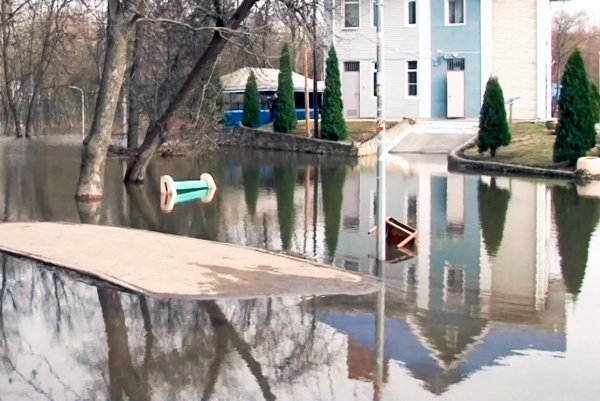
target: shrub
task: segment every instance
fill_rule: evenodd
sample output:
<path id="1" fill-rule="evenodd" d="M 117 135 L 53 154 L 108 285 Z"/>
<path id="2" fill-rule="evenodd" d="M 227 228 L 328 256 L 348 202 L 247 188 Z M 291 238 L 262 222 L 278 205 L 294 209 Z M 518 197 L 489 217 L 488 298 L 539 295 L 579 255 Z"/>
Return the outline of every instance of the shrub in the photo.
<path id="1" fill-rule="evenodd" d="M 292 76 L 292 59 L 289 46 L 286 42 L 282 48 L 280 64 L 280 70 L 278 79 L 277 104 L 273 125 L 274 131 L 280 133 L 288 133 L 297 127 L 297 117 L 294 96 L 294 90 Z"/>
<path id="2" fill-rule="evenodd" d="M 503 92 L 497 77 L 490 77 L 487 83 L 482 106 L 480 113 L 478 139 L 478 147 L 480 154 L 489 150 L 491 157 L 495 157 L 497 149 L 502 146 L 506 146 L 510 144 L 511 140 L 511 135 L 507 119 L 506 111 Z"/>
<path id="3" fill-rule="evenodd" d="M 333 44 L 329 50 L 328 58 L 326 64 L 325 89 L 323 95 L 322 118 L 322 138 L 332 140 L 345 140 L 348 136 L 348 131 L 345 119 L 343 113 L 343 105 L 341 89 L 341 83 L 339 65 L 337 55 Z"/>
<path id="4" fill-rule="evenodd" d="M 244 94 L 243 114 L 242 125 L 248 127 L 257 128 L 260 124 L 260 97 L 254 72 L 252 71 L 248 77 Z"/>
<path id="5" fill-rule="evenodd" d="M 594 147 L 596 134 L 594 118 L 590 93 L 590 85 L 584 61 L 580 52 L 577 48 L 571 55 L 567 62 L 561 83 L 562 87 L 558 102 L 558 114 L 559 118 L 553 152 L 553 160 L 557 163 L 565 162 L 571 165 L 575 165 L 578 159 L 586 154 L 587 149 Z"/>

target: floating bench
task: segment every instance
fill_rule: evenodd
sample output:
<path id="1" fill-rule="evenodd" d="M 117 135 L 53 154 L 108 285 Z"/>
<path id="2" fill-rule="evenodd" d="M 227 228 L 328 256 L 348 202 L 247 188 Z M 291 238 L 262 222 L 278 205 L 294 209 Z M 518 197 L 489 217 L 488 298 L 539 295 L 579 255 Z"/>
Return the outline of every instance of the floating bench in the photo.
<path id="1" fill-rule="evenodd" d="M 176 205 L 196 200 L 200 200 L 204 203 L 210 203 L 212 200 L 216 191 L 216 185 L 212 176 L 207 173 L 203 173 L 199 180 L 192 180 L 176 181 L 168 175 L 161 176 L 160 181 L 161 203 L 161 210 L 167 213 L 171 212 Z"/>
<path id="2" fill-rule="evenodd" d="M 160 188 L 161 194 L 172 195 L 178 194 L 182 192 L 202 190 L 203 189 L 216 189 L 216 185 L 212 176 L 207 173 L 203 173 L 198 180 L 191 180 L 175 181 L 170 175 L 163 175 L 160 179 Z"/>
<path id="3" fill-rule="evenodd" d="M 388 217 L 386 220 L 386 240 L 387 244 L 394 246 L 399 250 L 412 256 L 416 256 L 416 252 L 406 248 L 410 245 L 414 245 L 418 236 L 418 231 L 414 228 L 400 222 L 392 217 Z M 375 226 L 369 230 L 369 234 L 375 234 L 378 226 Z"/>

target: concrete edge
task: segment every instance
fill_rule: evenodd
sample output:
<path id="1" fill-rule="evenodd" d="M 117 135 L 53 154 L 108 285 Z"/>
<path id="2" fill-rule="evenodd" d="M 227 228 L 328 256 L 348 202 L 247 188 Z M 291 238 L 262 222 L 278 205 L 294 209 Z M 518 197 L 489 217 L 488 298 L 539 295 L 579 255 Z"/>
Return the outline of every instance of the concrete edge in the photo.
<path id="1" fill-rule="evenodd" d="M 575 172 L 560 170 L 535 167 L 513 164 L 473 160 L 467 158 L 463 156 L 463 152 L 478 140 L 476 135 L 450 152 L 447 158 L 448 172 L 488 172 L 497 173 L 505 175 L 530 176 L 562 179 L 575 181 L 579 178 Z"/>
<path id="2" fill-rule="evenodd" d="M 349 271 L 336 266 L 321 264 L 311 260 L 263 249 L 207 240 L 127 227 L 119 227 L 58 221 L 54 222 L 10 222 L 1 224 L 56 224 L 76 226 L 95 226 L 108 229 L 123 229 L 173 237 L 190 240 L 195 240 L 238 249 L 242 248 L 309 264 L 315 267 L 332 269 L 359 280 L 353 282 L 345 281 L 348 286 L 370 284 L 371 289 L 338 291 L 332 292 L 322 292 L 314 294 L 299 293 L 292 291 L 281 294 L 272 294 L 265 296 L 237 296 L 233 297 L 213 295 L 207 296 L 152 292 L 106 274 L 95 273 L 79 266 L 65 264 L 48 257 L 10 248 L 0 243 L 0 253 L 5 253 L 17 257 L 25 258 L 45 264 L 54 268 L 76 273 L 83 278 L 89 278 L 93 281 L 100 281 L 118 289 L 159 299 L 196 300 L 256 299 L 264 298 L 312 296 L 348 295 L 361 295 L 370 294 L 376 291 L 378 280 L 369 276 Z"/>

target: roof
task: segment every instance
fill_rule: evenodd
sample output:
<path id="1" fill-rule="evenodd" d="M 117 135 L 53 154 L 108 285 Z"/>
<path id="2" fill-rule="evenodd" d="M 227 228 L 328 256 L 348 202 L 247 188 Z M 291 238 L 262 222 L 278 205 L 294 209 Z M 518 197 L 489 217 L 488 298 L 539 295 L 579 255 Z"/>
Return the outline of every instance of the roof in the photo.
<path id="1" fill-rule="evenodd" d="M 252 70 L 256 76 L 258 91 L 276 91 L 278 86 L 279 69 L 269 68 L 261 68 L 245 67 L 221 77 L 224 92 L 244 92 L 246 84 Z M 305 79 L 303 75 L 293 72 L 292 77 L 295 91 L 304 91 Z M 318 92 L 324 91 L 324 85 L 323 81 L 318 81 Z M 311 92 L 313 88 L 313 80 L 308 77 L 308 87 Z"/>

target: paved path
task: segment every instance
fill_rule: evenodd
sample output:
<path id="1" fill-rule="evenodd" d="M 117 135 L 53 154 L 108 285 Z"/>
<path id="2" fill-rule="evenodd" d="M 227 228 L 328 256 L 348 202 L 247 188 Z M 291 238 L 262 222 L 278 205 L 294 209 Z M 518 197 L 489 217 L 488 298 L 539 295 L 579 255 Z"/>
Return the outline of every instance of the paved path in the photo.
<path id="1" fill-rule="evenodd" d="M 138 230 L 103 226 L 55 223 L 2 223 L 0 227 L 0 250 L 66 268 L 114 283 L 128 289 L 155 297 L 206 299 L 235 298 L 255 298 L 268 296 L 301 295 L 365 294 L 375 291 L 379 287 L 375 280 L 337 269 L 327 267 L 299 259 L 254 249 L 178 236 Z"/>
<path id="2" fill-rule="evenodd" d="M 435 154 L 447 154 L 474 136 L 472 133 L 454 133 L 450 134 L 432 133 L 426 133 L 420 134 L 414 133 L 410 133 L 406 138 L 392 149 L 391 148 L 390 153 L 412 153 Z"/>

